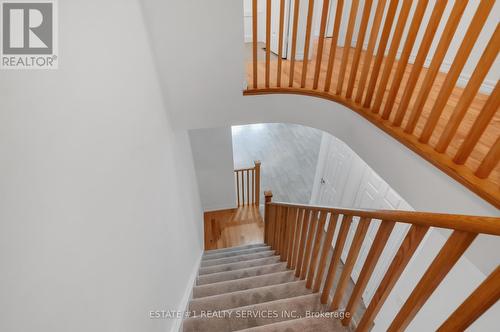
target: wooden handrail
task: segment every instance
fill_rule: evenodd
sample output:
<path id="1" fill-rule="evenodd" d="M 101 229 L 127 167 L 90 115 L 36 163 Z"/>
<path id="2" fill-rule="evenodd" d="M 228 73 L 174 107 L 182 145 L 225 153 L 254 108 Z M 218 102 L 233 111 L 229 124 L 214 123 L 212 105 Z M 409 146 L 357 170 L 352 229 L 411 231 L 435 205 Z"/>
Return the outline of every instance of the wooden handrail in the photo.
<path id="1" fill-rule="evenodd" d="M 247 206 L 251 205 L 260 206 L 260 197 L 261 165 L 261 161 L 254 161 L 254 167 L 234 169 L 235 178 L 236 182 L 236 189 L 237 203 L 238 207 L 243 206 Z"/>
<path id="2" fill-rule="evenodd" d="M 371 300 L 356 327 L 351 320 L 352 315 L 346 315 L 342 322 L 344 326 L 352 325 L 357 332 L 367 332 L 377 315 L 421 243 L 431 227 L 446 228 L 453 230 L 445 244 L 439 251 L 391 323 L 388 331 L 402 331 L 409 325 L 433 293 L 480 233 L 500 236 L 500 218 L 409 211 L 358 209 L 351 209 L 276 202 L 272 202 L 272 192 L 266 192 L 264 239 L 280 256 L 281 260 L 287 262 L 287 267 L 295 270 L 295 276 L 306 281 L 306 287 L 316 293 L 321 292 L 321 302 L 328 305 L 331 310 L 338 310 L 343 300 L 347 298 L 346 312 L 355 313 L 376 266 L 397 223 L 407 223 L 412 225 L 392 259 Z M 500 274 L 498 267 L 456 310 L 441 326 L 442 331 L 462 330 L 471 324 L 498 300 L 500 289 L 498 282 Z M 380 225 L 371 244 L 351 294 L 347 294 L 347 285 L 360 254 L 362 245 L 373 220 L 381 220 Z M 341 255 L 346 249 L 348 254 L 336 283 L 333 282 L 339 269 Z M 354 232 L 353 238 L 348 245 L 347 236 L 350 231 Z M 334 234 L 337 227 L 338 231 L 334 241 Z M 328 230 L 324 229 L 328 221 Z M 332 255 L 327 254 L 332 249 Z"/>
<path id="3" fill-rule="evenodd" d="M 253 66 L 249 66 L 248 81 L 255 82 L 244 91 L 244 95 L 277 94 L 298 94 L 323 98 L 342 104 L 358 113 L 493 205 L 500 209 L 500 174 L 498 144 L 500 95 L 497 82 L 488 83 L 493 93 L 479 91 L 500 52 L 500 25 L 491 14 L 495 0 L 480 0 L 474 13 L 467 12 L 471 0 L 457 0 L 451 6 L 451 10 L 447 11 L 449 0 L 438 1 L 431 6 L 429 0 L 377 0 L 377 5 L 371 0 L 364 1 L 324 0 L 321 10 L 318 40 L 312 40 L 314 0 L 294 0 L 294 9 L 290 16 L 290 28 L 284 27 L 285 1 L 279 1 L 279 23 L 278 40 L 279 48 L 277 60 L 270 60 L 271 5 L 267 0 L 266 21 L 266 61 L 259 61 L 256 53 L 257 37 L 253 38 Z M 457 86 L 466 63 L 477 63 L 470 57 L 478 47 L 483 52 L 464 87 Z M 486 45 L 476 45 L 485 38 L 479 38 L 486 24 L 494 30 Z M 282 46 L 291 43 L 289 59 L 282 59 Z M 328 20 L 333 21 L 333 34 L 328 42 L 326 35 Z M 458 32 L 467 20 L 465 35 L 459 40 Z M 444 62 L 451 63 L 448 72 L 439 71 Z M 302 44 L 298 39 L 299 34 L 304 42 L 302 51 L 296 49 Z M 269 75 L 270 70 L 277 67 L 277 76 Z M 450 52 L 450 46 L 459 45 L 456 52 Z M 265 73 L 261 79 L 257 80 L 257 72 Z M 340 31 L 345 27 L 345 38 L 341 38 Z M 332 6 L 336 6 L 335 15 L 330 15 Z M 303 54 L 303 60 L 296 59 L 297 54 Z M 291 35 L 290 41 L 285 34 L 288 30 Z M 317 47 L 310 48 L 311 43 L 317 43 Z M 370 28 L 369 19 L 372 15 L 373 19 Z M 308 10 L 299 10 L 300 5 Z M 316 53 L 309 57 L 313 49 Z M 299 33 L 300 27 L 306 30 Z M 450 53 L 455 57 L 449 60 Z"/>
<path id="4" fill-rule="evenodd" d="M 493 217 L 435 213 L 410 211 L 388 210 L 356 209 L 351 209 L 334 207 L 320 206 L 314 206 L 303 204 L 298 204 L 279 202 L 270 202 L 270 206 L 278 206 L 308 209 L 313 209 L 319 211 L 325 211 L 336 214 L 340 214 L 364 218 L 377 219 L 388 221 L 406 223 L 429 227 L 435 227 L 495 235 L 500 235 L 500 218 Z"/>

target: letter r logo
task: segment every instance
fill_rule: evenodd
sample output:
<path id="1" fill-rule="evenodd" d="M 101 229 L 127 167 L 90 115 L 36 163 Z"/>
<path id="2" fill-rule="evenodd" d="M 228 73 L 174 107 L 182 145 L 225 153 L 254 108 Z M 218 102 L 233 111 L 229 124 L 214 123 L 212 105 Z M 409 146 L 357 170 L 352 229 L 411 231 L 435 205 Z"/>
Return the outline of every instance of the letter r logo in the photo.
<path id="1" fill-rule="evenodd" d="M 27 3 L 17 2 L 3 2 L 2 8 L 3 54 L 52 54 L 53 50 L 53 4 L 40 2 Z"/>

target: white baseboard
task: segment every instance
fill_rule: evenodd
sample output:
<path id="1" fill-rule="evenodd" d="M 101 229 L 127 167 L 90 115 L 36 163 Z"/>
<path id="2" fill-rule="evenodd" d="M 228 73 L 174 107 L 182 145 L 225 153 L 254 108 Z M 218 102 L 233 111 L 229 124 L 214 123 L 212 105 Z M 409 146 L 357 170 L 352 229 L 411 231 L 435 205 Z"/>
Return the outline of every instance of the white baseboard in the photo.
<path id="1" fill-rule="evenodd" d="M 192 297 L 192 293 L 193 289 L 196 284 L 196 281 L 202 257 L 202 253 L 201 253 L 195 265 L 188 282 L 184 295 L 178 308 L 179 312 L 184 312 L 188 310 L 188 305 Z M 173 332 L 181 332 L 182 330 L 183 318 L 175 319 L 175 320 L 170 331 Z"/>

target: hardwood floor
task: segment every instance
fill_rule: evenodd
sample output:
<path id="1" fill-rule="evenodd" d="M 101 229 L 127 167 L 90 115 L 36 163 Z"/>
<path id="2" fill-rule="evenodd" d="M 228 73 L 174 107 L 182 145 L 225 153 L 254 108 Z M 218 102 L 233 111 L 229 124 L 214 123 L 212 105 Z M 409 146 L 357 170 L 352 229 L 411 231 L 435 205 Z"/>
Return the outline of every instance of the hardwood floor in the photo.
<path id="1" fill-rule="evenodd" d="M 233 209 L 205 212 L 204 216 L 205 250 L 209 250 L 258 243 L 263 243 L 264 223 L 257 206 L 245 206 Z"/>
<path id="2" fill-rule="evenodd" d="M 500 112 L 497 112 L 481 137 L 476 147 L 472 152 L 465 165 L 469 169 L 476 170 L 490 149 L 495 143 L 500 134 Z M 479 93 L 475 97 L 465 116 L 464 120 L 458 129 L 446 152 L 447 155 L 453 158 L 464 140 L 474 122 L 488 98 L 487 94 Z M 463 88 L 455 87 L 448 101 L 441 118 L 429 142 L 430 146 L 435 147 L 463 92 Z M 439 72 L 435 81 L 415 130 L 415 135 L 419 136 L 422 131 L 431 110 L 438 96 L 441 87 L 446 77 L 446 73 Z M 319 88 L 321 91 L 324 85 L 330 49 L 330 41 L 328 37 L 325 41 L 320 71 Z M 332 95 L 336 89 L 337 82 L 336 78 L 339 74 L 343 48 L 338 47 L 336 52 L 330 91 Z M 306 82 L 306 88 L 312 90 L 317 48 L 317 41 L 315 41 L 312 59 L 309 63 Z M 288 87 L 290 72 L 290 61 L 283 60 L 281 81 L 281 85 Z M 299 88 L 302 70 L 302 61 L 296 61 L 294 72 L 293 87 Z M 277 76 L 277 61 L 272 58 L 270 65 L 270 87 L 276 86 Z M 258 64 L 258 88 L 264 88 L 265 62 L 259 59 Z M 409 105 L 411 110 L 426 73 L 425 67 L 421 73 Z M 492 172 L 488 179 L 500 188 L 500 164 L 498 164 Z M 395 118 L 397 108 L 404 92 L 404 88 L 398 90 L 390 120 Z M 397 61 L 393 66 L 391 76 L 387 85 L 381 109 L 383 109 L 391 86 L 392 78 L 397 66 Z M 252 63 L 250 59 L 247 63 L 247 81 L 251 86 L 252 78 Z M 404 87 L 409 76 L 413 65 L 408 64 L 400 87 Z M 356 96 L 359 77 L 358 73 L 354 86 L 353 95 Z M 366 54 L 363 51 L 358 68 L 362 68 Z M 408 121 L 410 111 L 403 120 L 402 124 L 403 128 Z M 345 81 L 341 95 L 345 95 L 347 88 Z M 355 48 L 351 48 L 350 56 L 352 61 Z M 351 60 L 348 64 L 346 72 L 350 73 Z M 265 52 L 259 47 L 259 54 Z"/>

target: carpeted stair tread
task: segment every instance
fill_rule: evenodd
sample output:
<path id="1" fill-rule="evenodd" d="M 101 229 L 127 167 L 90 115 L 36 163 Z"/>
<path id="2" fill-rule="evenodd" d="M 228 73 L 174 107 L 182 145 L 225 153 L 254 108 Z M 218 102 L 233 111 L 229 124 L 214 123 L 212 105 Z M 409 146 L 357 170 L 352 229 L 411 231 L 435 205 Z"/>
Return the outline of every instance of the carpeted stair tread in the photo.
<path id="1" fill-rule="evenodd" d="M 256 259 L 270 257 L 270 256 L 274 256 L 275 251 L 267 250 L 269 251 L 266 251 L 241 255 L 231 257 L 227 257 L 216 259 L 209 260 L 201 262 L 201 268 L 206 267 L 225 264 L 240 262 Z"/>
<path id="2" fill-rule="evenodd" d="M 263 243 L 259 243 L 257 244 L 251 244 L 239 246 L 224 248 L 219 249 L 207 250 L 204 253 L 204 255 L 209 255 L 215 253 L 219 253 L 235 251 L 240 250 L 248 249 L 252 248 L 263 247 L 267 246 L 267 245 Z"/>
<path id="3" fill-rule="evenodd" d="M 202 262 L 208 261 L 214 259 L 218 259 L 228 257 L 232 257 L 236 256 L 249 254 L 254 253 L 267 251 L 271 250 L 271 246 L 263 246 L 261 247 L 254 247 L 254 248 L 231 251 L 219 253 L 205 254 L 202 258 Z"/>
<path id="4" fill-rule="evenodd" d="M 229 309 L 267 302 L 304 295 L 311 294 L 311 291 L 305 287 L 305 281 L 300 280 L 291 282 L 255 288 L 229 293 L 217 295 L 196 299 L 191 301 L 189 307 L 190 311 L 198 312 L 211 310 L 212 311 Z"/>
<path id="5" fill-rule="evenodd" d="M 279 263 L 275 263 L 242 269 L 232 271 L 228 271 L 209 274 L 203 275 L 199 275 L 197 279 L 197 285 L 204 285 L 212 283 L 237 279 L 244 278 L 278 272 L 286 271 L 287 270 L 285 261 Z"/>
<path id="6" fill-rule="evenodd" d="M 202 267 L 199 270 L 199 276 L 208 274 L 224 272 L 238 270 L 247 268 L 254 267 L 276 263 L 280 262 L 280 256 L 276 255 L 274 256 L 268 257 L 249 260 L 247 261 L 231 263 L 218 265 L 214 266 Z"/>
<path id="7" fill-rule="evenodd" d="M 326 318 L 308 317 L 306 318 L 300 318 L 256 327 L 247 329 L 239 330 L 239 332 L 340 332 L 349 331 L 348 328 L 343 326 L 340 319 L 336 318 Z"/>
<path id="8" fill-rule="evenodd" d="M 320 294 L 311 294 L 269 302 L 231 309 L 218 312 L 218 318 L 210 317 L 195 317 L 189 318 L 184 321 L 183 328 L 183 332 L 211 332 L 215 331 L 220 332 L 225 332 L 241 330 L 274 323 L 286 320 L 294 319 L 286 315 L 293 315 L 299 317 L 305 316 L 307 311 L 314 312 L 325 310 L 327 306 L 320 304 Z"/>
<path id="9" fill-rule="evenodd" d="M 193 298 L 195 299 L 210 296 L 245 290 L 257 287 L 261 287 L 279 284 L 288 282 L 295 281 L 294 271 L 286 270 L 282 272 L 278 272 L 255 276 L 232 280 L 213 283 L 194 287 L 193 290 Z"/>

